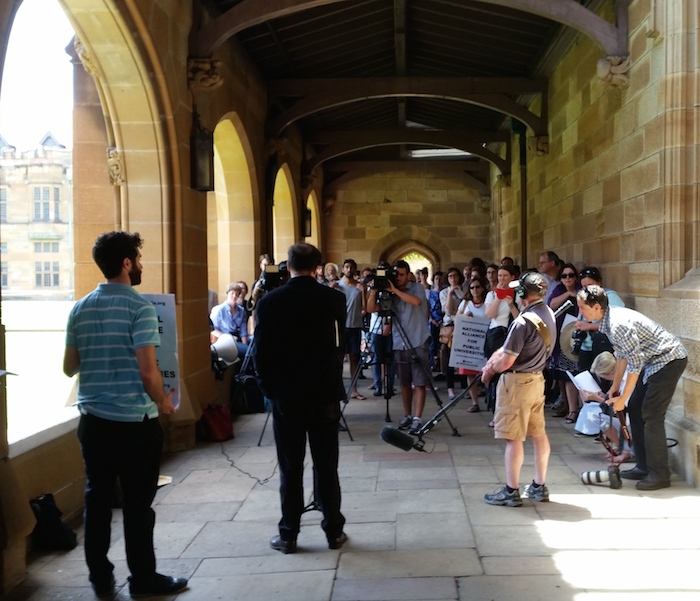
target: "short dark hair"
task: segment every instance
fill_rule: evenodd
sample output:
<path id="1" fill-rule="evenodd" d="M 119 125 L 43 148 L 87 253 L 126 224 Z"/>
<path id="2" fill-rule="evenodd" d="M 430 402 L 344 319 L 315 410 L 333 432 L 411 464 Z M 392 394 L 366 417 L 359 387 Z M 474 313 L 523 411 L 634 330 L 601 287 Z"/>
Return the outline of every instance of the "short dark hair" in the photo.
<path id="1" fill-rule="evenodd" d="M 289 269 L 298 272 L 313 272 L 318 265 L 322 264 L 322 257 L 320 251 L 314 246 L 310 244 L 301 242 L 295 244 L 289 248 L 287 265 Z"/>
<path id="2" fill-rule="evenodd" d="M 548 260 L 554 262 L 558 266 L 560 259 L 558 255 L 553 251 L 543 251 L 540 256 L 545 255 L 546 255 Z"/>
<path id="3" fill-rule="evenodd" d="M 124 259 L 127 258 L 134 262 L 143 243 L 139 233 L 132 233 L 121 231 L 112 231 L 101 234 L 96 240 L 92 250 L 93 259 L 100 269 L 106 279 L 111 279 L 117 277 L 121 272 Z"/>
<path id="4" fill-rule="evenodd" d="M 350 258 L 348 258 L 343 261 L 343 268 L 346 264 L 350 264 L 351 265 L 353 270 L 357 270 L 357 264 L 355 260 Z"/>
<path id="5" fill-rule="evenodd" d="M 449 278 L 450 273 L 456 273 L 458 277 L 460 286 L 464 281 L 463 273 L 456 267 L 451 267 L 447 269 L 445 278 Z"/>
<path id="6" fill-rule="evenodd" d="M 406 271 L 410 273 L 410 268 L 408 263 L 404 260 L 399 260 L 393 265 L 394 269 L 398 269 L 401 268 L 406 269 Z"/>
<path id="7" fill-rule="evenodd" d="M 601 286 L 595 285 L 591 285 L 584 288 L 577 293 L 577 298 L 583 301 L 588 306 L 592 307 L 596 304 L 599 304 L 603 310 L 607 310 L 608 306 L 608 298 L 606 292 Z"/>
<path id="8" fill-rule="evenodd" d="M 579 279 L 587 278 L 591 278 L 597 282 L 602 282 L 602 276 L 599 269 L 594 266 L 589 266 L 591 267 L 586 267 L 581 270 L 579 274 Z"/>

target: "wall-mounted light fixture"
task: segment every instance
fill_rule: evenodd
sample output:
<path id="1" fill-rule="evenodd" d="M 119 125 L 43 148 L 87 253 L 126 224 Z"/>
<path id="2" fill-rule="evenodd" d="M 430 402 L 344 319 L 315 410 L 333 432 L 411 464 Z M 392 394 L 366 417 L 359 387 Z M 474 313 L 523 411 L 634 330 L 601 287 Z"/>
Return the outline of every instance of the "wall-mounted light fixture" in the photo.
<path id="1" fill-rule="evenodd" d="M 202 126 L 199 115 L 195 108 L 193 111 L 193 123 L 190 143 L 191 159 L 191 187 L 198 191 L 214 191 L 214 146 L 213 133 Z"/>

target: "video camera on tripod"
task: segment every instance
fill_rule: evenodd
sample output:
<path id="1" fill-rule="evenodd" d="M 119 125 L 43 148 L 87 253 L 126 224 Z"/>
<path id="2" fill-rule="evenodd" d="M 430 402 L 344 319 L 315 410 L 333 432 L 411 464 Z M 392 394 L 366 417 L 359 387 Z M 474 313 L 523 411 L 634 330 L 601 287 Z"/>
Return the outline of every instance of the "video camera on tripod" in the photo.
<path id="1" fill-rule="evenodd" d="M 380 316 L 385 317 L 389 315 L 392 309 L 392 299 L 393 295 L 389 290 L 390 283 L 396 286 L 396 277 L 397 273 L 394 268 L 377 267 L 375 274 L 367 277 L 366 282 L 369 288 L 377 290 L 377 303 L 379 306 L 379 312 Z"/>

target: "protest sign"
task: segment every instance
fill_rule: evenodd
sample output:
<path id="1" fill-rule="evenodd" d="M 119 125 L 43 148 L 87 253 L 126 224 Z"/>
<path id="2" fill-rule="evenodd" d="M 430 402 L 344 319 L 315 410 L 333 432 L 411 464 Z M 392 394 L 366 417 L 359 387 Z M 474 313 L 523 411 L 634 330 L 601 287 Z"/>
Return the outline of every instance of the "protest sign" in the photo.
<path id="1" fill-rule="evenodd" d="M 461 314 L 454 317 L 455 327 L 449 361 L 449 367 L 470 369 L 476 371 L 481 371 L 486 362 L 483 351 L 486 332 L 489 326 L 490 320 L 486 318 L 469 317 Z"/>

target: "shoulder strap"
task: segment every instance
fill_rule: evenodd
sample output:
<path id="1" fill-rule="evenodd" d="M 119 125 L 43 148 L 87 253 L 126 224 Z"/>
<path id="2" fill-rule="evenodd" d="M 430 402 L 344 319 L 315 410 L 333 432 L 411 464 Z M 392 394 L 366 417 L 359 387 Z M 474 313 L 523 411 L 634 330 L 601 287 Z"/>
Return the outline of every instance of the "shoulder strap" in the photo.
<path id="1" fill-rule="evenodd" d="M 526 319 L 531 322 L 535 327 L 537 332 L 543 340 L 546 347 L 548 353 L 551 347 L 551 341 L 550 334 L 548 330 L 546 325 L 540 317 L 534 313 L 530 312 L 526 312 L 521 315 Z"/>

